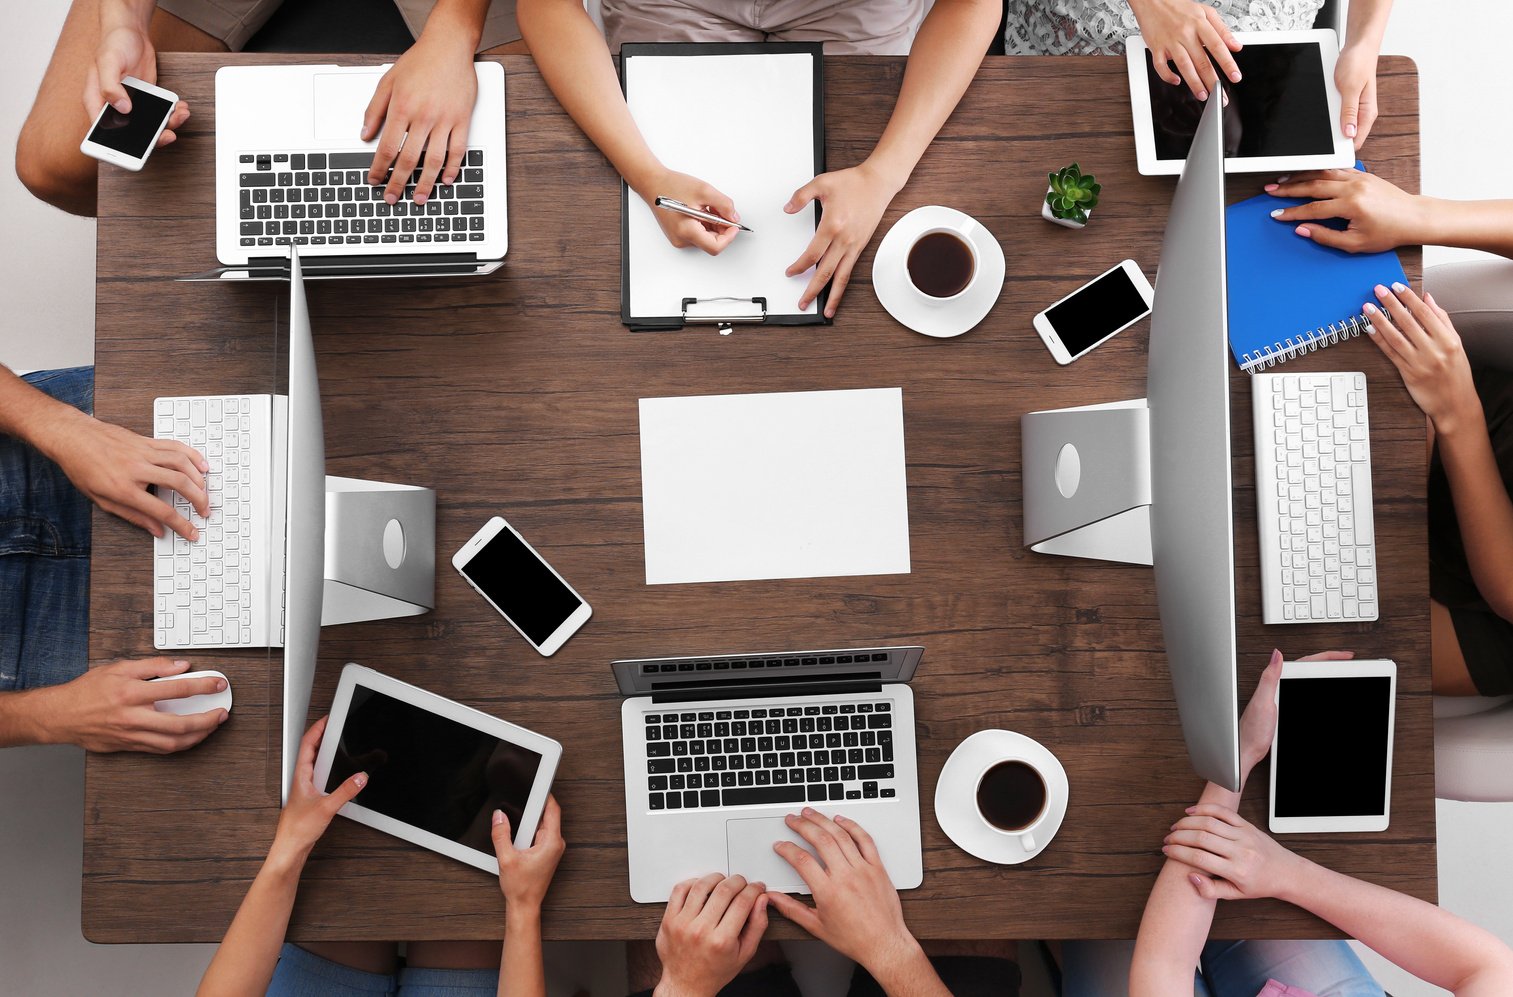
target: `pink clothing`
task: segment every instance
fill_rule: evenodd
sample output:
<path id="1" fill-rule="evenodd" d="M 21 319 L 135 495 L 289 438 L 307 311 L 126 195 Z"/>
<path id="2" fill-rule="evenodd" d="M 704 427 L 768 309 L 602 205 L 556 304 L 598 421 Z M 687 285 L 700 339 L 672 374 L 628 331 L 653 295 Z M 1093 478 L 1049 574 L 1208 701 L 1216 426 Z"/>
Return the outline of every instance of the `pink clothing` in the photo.
<path id="1" fill-rule="evenodd" d="M 1302 989 L 1281 983 L 1273 979 L 1269 979 L 1266 985 L 1256 997 L 1315 997 L 1315 995 Z"/>

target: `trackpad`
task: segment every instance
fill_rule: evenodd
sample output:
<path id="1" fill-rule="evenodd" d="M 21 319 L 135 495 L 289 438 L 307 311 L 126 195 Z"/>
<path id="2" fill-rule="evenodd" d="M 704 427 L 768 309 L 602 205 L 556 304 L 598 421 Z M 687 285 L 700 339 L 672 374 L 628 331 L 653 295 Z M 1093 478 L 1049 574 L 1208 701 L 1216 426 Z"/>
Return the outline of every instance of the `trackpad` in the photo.
<path id="1" fill-rule="evenodd" d="M 362 143 L 360 134 L 364 115 L 383 74 L 382 68 L 373 72 L 323 73 L 313 75 L 315 123 L 315 139 L 320 142 L 347 144 L 356 147 L 374 143 Z"/>
<path id="2" fill-rule="evenodd" d="M 769 890 L 788 893 L 797 892 L 809 894 L 809 889 L 787 861 L 773 850 L 774 843 L 781 840 L 790 841 L 814 855 L 814 849 L 798 835 L 788 828 L 783 818 L 757 818 L 726 821 L 729 870 L 731 875 L 740 874 L 750 881 L 763 882 Z"/>

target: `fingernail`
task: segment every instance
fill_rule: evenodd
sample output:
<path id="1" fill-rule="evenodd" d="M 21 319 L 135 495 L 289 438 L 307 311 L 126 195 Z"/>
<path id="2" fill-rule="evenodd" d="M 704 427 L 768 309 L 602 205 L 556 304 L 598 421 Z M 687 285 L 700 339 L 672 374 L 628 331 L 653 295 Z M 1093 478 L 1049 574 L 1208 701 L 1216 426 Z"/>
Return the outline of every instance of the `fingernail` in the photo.
<path id="1" fill-rule="evenodd" d="M 1346 137 L 1353 138 L 1357 135 L 1357 127 L 1353 124 L 1347 124 L 1344 129 Z"/>
<path id="2" fill-rule="evenodd" d="M 1435 302 L 1432 293 L 1425 292 L 1424 296 L 1424 300 L 1428 303 L 1434 306 Z"/>
<path id="3" fill-rule="evenodd" d="M 1277 190 L 1279 185 L 1276 183 L 1265 184 L 1263 189 L 1267 192 L 1271 192 Z"/>
<path id="4" fill-rule="evenodd" d="M 223 709 L 219 712 L 219 716 L 217 721 L 218 725 L 226 722 L 229 717 L 229 713 Z"/>
<path id="5" fill-rule="evenodd" d="M 354 778 L 354 783 L 359 789 L 364 788 L 368 781 L 367 773 L 363 772 L 357 774 Z"/>
<path id="6" fill-rule="evenodd" d="M 1242 74 L 1238 70 L 1231 73 L 1230 76 L 1231 81 L 1235 83 L 1239 83 L 1242 78 Z"/>
<path id="7" fill-rule="evenodd" d="M 191 533 L 191 540 L 197 541 L 200 537 L 200 532 L 197 528 L 192 528 Z"/>
<path id="8" fill-rule="evenodd" d="M 1192 806 L 1187 808 L 1186 808 L 1184 812 L 1190 815 L 1194 813 L 1196 809 L 1196 806 Z"/>
<path id="9" fill-rule="evenodd" d="M 172 662 L 175 667 L 182 667 L 187 668 L 189 664 L 188 660 L 177 659 Z"/>
<path id="10" fill-rule="evenodd" d="M 1409 288 L 1400 282 L 1394 282 L 1392 286 L 1393 291 L 1399 293 L 1407 292 Z"/>
<path id="11" fill-rule="evenodd" d="M 422 194 L 417 194 L 415 198 L 415 204 L 423 204 L 426 202 L 428 195 Z"/>
<path id="12" fill-rule="evenodd" d="M 504 815 L 502 810 L 497 809 L 493 811 L 492 818 L 492 826 L 499 826 L 504 820 Z"/>
<path id="13" fill-rule="evenodd" d="M 1304 238 L 1311 238 L 1311 229 L 1306 226 L 1298 226 L 1295 230 L 1295 234 Z"/>
<path id="14" fill-rule="evenodd" d="M 1389 295 L 1389 290 L 1384 286 L 1379 284 L 1375 286 L 1374 291 L 1378 297 L 1384 298 Z"/>
<path id="15" fill-rule="evenodd" d="M 1283 175 L 1277 178 L 1277 182 L 1279 184 L 1288 182 L 1290 179 L 1290 175 Z"/>
<path id="16" fill-rule="evenodd" d="M 1167 855 L 1169 850 L 1167 846 L 1163 845 L 1160 850 L 1163 855 Z"/>
<path id="17" fill-rule="evenodd" d="M 1201 888 L 1201 878 L 1195 874 L 1188 875 L 1189 882 L 1196 888 Z"/>
<path id="18" fill-rule="evenodd" d="M 812 808 L 806 807 L 802 810 L 803 816 L 811 816 L 815 814 L 815 812 Z"/>
<path id="19" fill-rule="evenodd" d="M 1274 219 L 1279 219 L 1285 209 L 1278 208 L 1271 211 L 1269 216 Z M 1270 189 L 1274 189 L 1274 185 L 1273 188 L 1267 188 Z"/>
<path id="20" fill-rule="evenodd" d="M 227 683 L 225 679 L 216 679 L 216 691 L 223 691 L 227 687 Z"/>
<path id="21" fill-rule="evenodd" d="M 1206 101 L 1209 95 L 1207 90 L 1201 90 L 1198 95 L 1198 99 L 1201 101 Z"/>
<path id="22" fill-rule="evenodd" d="M 397 203 L 397 197 L 395 194 L 386 192 L 383 199 L 390 205 Z"/>

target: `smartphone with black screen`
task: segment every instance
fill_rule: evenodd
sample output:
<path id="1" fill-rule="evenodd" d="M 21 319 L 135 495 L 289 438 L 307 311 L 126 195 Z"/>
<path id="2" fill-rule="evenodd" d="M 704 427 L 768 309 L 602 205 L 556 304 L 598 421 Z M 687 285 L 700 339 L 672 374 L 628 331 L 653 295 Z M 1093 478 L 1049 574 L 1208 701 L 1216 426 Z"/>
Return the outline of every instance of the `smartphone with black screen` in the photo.
<path id="1" fill-rule="evenodd" d="M 591 606 L 501 517 L 494 517 L 453 556 L 453 568 L 543 656 L 551 656 L 591 617 Z"/>
<path id="2" fill-rule="evenodd" d="M 123 113 L 108 103 L 103 106 L 80 148 L 84 154 L 131 171 L 140 171 L 154 148 L 179 99 L 173 92 L 131 77 L 126 77 L 121 81 L 131 100 L 131 111 Z"/>

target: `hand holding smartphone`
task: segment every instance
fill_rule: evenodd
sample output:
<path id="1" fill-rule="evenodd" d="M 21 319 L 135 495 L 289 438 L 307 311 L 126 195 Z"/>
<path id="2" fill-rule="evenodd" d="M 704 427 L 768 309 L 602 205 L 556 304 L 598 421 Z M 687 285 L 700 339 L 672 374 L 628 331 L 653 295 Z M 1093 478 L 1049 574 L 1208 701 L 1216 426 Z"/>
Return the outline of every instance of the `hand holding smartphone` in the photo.
<path id="1" fill-rule="evenodd" d="M 1058 363 L 1065 365 L 1081 357 L 1150 313 L 1153 291 L 1138 265 L 1127 259 L 1036 315 L 1033 321 L 1035 329 Z"/>
<path id="2" fill-rule="evenodd" d="M 457 552 L 452 559 L 455 570 L 543 656 L 550 656 L 591 617 L 591 607 L 503 518 L 495 516 Z"/>
<path id="3" fill-rule="evenodd" d="M 123 113 L 109 103 L 104 104 L 80 147 L 83 154 L 132 171 L 139 171 L 158 142 L 178 103 L 178 94 L 129 76 L 120 81 L 130 99 L 130 111 Z"/>

